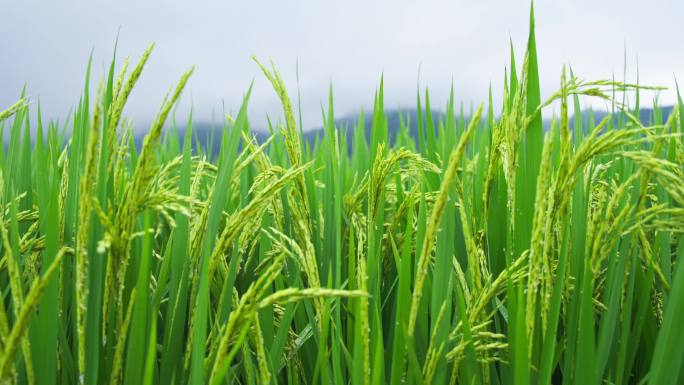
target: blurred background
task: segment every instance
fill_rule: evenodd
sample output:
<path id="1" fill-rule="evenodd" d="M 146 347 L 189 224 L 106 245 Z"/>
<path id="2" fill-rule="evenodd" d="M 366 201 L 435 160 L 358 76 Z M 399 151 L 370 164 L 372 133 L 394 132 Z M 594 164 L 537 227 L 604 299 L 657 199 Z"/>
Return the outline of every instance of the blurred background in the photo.
<path id="1" fill-rule="evenodd" d="M 93 51 L 92 92 L 109 64 L 118 35 L 117 62 L 120 66 L 127 56 L 135 63 L 149 42 L 157 45 L 126 108 L 125 115 L 135 120 L 137 129 L 151 122 L 167 90 L 175 83 L 182 72 L 194 64 L 196 69 L 177 112 L 179 121 L 184 121 L 191 106 L 196 121 L 220 120 L 224 112 L 236 112 L 251 81 L 255 82 L 249 109 L 252 128 L 265 129 L 267 116 L 277 119 L 281 114 L 278 100 L 251 57 L 276 63 L 294 100 L 299 90 L 304 130 L 321 126 L 321 105 L 327 105 L 328 87 L 332 82 L 337 116 L 348 116 L 372 109 L 373 93 L 384 74 L 386 108 L 414 108 L 418 87 L 424 92 L 428 86 L 434 109 L 443 109 L 453 82 L 457 102 L 466 106 L 487 101 L 490 84 L 497 107 L 502 99 L 504 70 L 510 64 L 510 46 L 512 42 L 520 71 L 528 35 L 530 0 L 482 1 L 411 1 L 407 0 L 357 1 L 158 1 L 26 1 L 4 2 L 0 21 L 0 107 L 7 107 L 17 99 L 24 84 L 34 105 L 39 101 L 43 112 L 49 118 L 64 120 L 82 92 L 88 57 Z M 675 78 L 684 79 L 684 22 L 684 2 L 659 0 L 601 1 L 540 1 L 535 2 L 536 28 L 542 99 L 558 88 L 562 65 L 570 65 L 577 76 L 584 79 L 614 78 L 634 82 L 638 74 L 642 84 L 668 86 L 670 90 L 645 96 L 642 101 L 648 105 L 656 95 L 664 106 L 676 101 Z M 545 115 L 553 114 L 553 107 Z"/>

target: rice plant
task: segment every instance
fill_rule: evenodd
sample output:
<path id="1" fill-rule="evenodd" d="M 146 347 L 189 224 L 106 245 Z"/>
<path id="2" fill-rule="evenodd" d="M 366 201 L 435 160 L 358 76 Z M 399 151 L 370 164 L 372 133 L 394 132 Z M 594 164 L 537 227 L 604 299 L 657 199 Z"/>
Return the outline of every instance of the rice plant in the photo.
<path id="1" fill-rule="evenodd" d="M 540 91 L 533 18 L 520 72 L 511 53 L 501 105 L 481 105 L 457 116 L 453 91 L 443 119 L 434 119 L 427 92 L 417 97 L 418 135 L 413 137 L 406 119 L 391 144 L 381 82 L 376 92 L 369 140 L 361 118 L 357 127 L 336 127 L 332 88 L 323 119 L 323 135 L 313 144 L 302 139 L 292 100 L 278 71 L 255 60 L 283 105 L 283 120 L 272 125 L 270 138 L 259 143 L 251 131 L 247 110 L 250 88 L 236 117 L 227 116 L 220 132 L 220 152 L 195 138 L 190 117 L 183 135 L 168 120 L 193 70 L 186 71 L 166 97 L 141 146 L 136 148 L 132 123 L 121 115 L 152 51 L 151 45 L 133 68 L 113 61 L 91 96 L 89 67 L 81 100 L 66 125 L 43 121 L 26 96 L 0 114 L 0 131 L 10 138 L 0 149 L 0 289 L 0 382 L 15 384 L 502 384 L 674 384 L 684 382 L 684 269 L 679 262 L 684 259 L 684 124 L 682 99 L 666 118 L 656 102 L 651 121 L 641 121 L 639 94 L 650 87 L 607 80 L 586 81 L 563 69 L 558 91 L 543 100 Z M 582 119 L 582 98 L 600 98 L 612 105 L 613 112 L 600 121 Z M 561 110 L 545 130 L 541 112 L 553 104 Z"/>

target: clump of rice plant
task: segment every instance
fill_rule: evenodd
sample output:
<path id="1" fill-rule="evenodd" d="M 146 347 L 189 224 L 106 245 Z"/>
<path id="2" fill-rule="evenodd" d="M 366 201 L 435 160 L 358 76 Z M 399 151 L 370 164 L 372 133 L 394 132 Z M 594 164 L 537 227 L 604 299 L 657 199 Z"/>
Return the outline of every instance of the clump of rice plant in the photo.
<path id="1" fill-rule="evenodd" d="M 675 384 L 684 381 L 684 237 L 684 120 L 681 99 L 666 119 L 656 103 L 652 121 L 640 121 L 639 93 L 648 87 L 611 81 L 583 81 L 564 68 L 558 91 L 545 100 L 540 95 L 533 17 L 528 45 L 519 73 L 512 58 L 501 106 L 480 107 L 457 117 L 453 92 L 442 120 L 434 121 L 428 95 L 418 98 L 418 135 L 412 138 L 406 119 L 390 146 L 382 81 L 376 94 L 369 142 L 361 118 L 350 141 L 344 127 L 335 126 L 332 88 L 320 139 L 313 144 L 303 140 L 285 84 L 277 71 L 257 62 L 283 105 L 284 119 L 261 144 L 251 133 L 247 110 L 250 88 L 237 115 L 222 123 L 219 154 L 195 140 L 190 117 L 184 136 L 163 129 L 193 70 L 186 71 L 163 103 L 140 148 L 122 112 L 153 50 L 151 45 L 133 68 L 113 62 L 92 96 L 88 69 L 82 98 L 66 126 L 29 119 L 31 102 L 25 97 L 0 113 L 0 131 L 10 138 L 0 149 L 0 289 L 0 382 L 16 384 L 430 384 Z M 610 101 L 615 112 L 599 122 L 582 118 L 581 96 Z M 540 111 L 555 102 L 561 114 L 544 130 Z M 627 106 L 616 100 L 620 94 L 636 95 L 637 105 Z"/>

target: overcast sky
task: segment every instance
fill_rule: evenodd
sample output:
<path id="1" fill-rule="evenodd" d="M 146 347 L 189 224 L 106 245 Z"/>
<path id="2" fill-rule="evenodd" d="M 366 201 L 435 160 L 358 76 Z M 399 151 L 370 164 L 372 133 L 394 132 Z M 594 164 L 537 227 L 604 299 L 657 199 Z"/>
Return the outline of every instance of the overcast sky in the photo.
<path id="1" fill-rule="evenodd" d="M 528 32 L 529 0 L 469 1 L 348 0 L 326 1 L 245 0 L 241 1 L 109 1 L 5 1 L 0 16 L 0 109 L 15 101 L 25 83 L 33 101 L 40 100 L 42 110 L 50 117 L 62 119 L 80 96 L 89 52 L 94 49 L 93 75 L 100 79 L 111 58 L 115 39 L 119 30 L 119 65 L 126 56 L 135 62 L 149 42 L 157 45 L 124 113 L 139 122 L 147 122 L 154 116 L 166 91 L 175 83 L 184 70 L 195 64 L 196 69 L 181 103 L 178 119 L 184 119 L 191 104 L 197 120 L 210 120 L 213 111 L 236 111 L 252 79 L 255 83 L 250 105 L 252 126 L 265 127 L 266 115 L 281 116 L 276 97 L 250 56 L 274 61 L 283 75 L 292 97 L 296 98 L 296 66 L 299 62 L 299 82 L 305 127 L 320 126 L 320 105 L 326 103 L 329 82 L 333 83 L 337 116 L 371 108 L 373 94 L 384 72 L 386 107 L 413 107 L 420 72 L 420 87 L 429 86 L 434 105 L 444 106 L 453 79 L 457 100 L 468 104 L 486 101 L 488 86 L 492 83 L 496 100 L 500 100 L 504 68 L 509 62 L 509 37 L 521 63 Z M 543 96 L 547 96 L 557 88 L 562 64 L 570 64 L 579 77 L 587 79 L 622 77 L 625 47 L 629 79 L 635 80 L 637 55 L 641 82 L 674 87 L 674 78 L 684 79 L 684 2 L 672 0 L 572 1 L 537 1 L 535 5 L 538 52 Z M 660 94 L 662 102 L 670 102 L 675 98 L 672 90 Z"/>

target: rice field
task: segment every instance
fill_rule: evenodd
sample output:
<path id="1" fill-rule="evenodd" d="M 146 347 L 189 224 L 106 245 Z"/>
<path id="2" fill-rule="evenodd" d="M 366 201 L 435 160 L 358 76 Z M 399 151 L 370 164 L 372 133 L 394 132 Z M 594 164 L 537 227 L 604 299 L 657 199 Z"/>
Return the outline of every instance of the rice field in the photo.
<path id="1" fill-rule="evenodd" d="M 66 125 L 41 121 L 39 106 L 23 97 L 0 114 L 0 132 L 10 140 L 0 147 L 0 290 L 0 382 L 11 384 L 598 384 L 676 384 L 684 381 L 684 266 L 684 153 L 682 100 L 667 117 L 656 103 L 640 107 L 639 94 L 650 87 L 611 80 L 585 81 L 564 68 L 556 92 L 543 98 L 540 92 L 533 17 L 525 55 L 507 66 L 504 90 L 502 106 L 487 102 L 464 113 L 451 96 L 442 119 L 434 119 L 428 93 L 417 93 L 417 138 L 406 121 L 390 146 L 382 81 L 376 91 L 369 139 L 361 118 L 357 127 L 335 127 L 333 89 L 323 116 L 324 133 L 314 144 L 302 140 L 297 111 L 277 70 L 257 62 L 282 104 L 283 116 L 272 124 L 269 139 L 259 143 L 252 134 L 247 113 L 249 90 L 237 116 L 227 116 L 215 138 L 221 151 L 214 155 L 213 144 L 195 141 L 191 115 L 182 135 L 168 119 L 193 71 L 184 73 L 171 93 L 167 94 L 139 149 L 134 143 L 132 123 L 121 115 L 152 51 L 152 45 L 135 64 L 111 62 L 108 73 L 95 84 L 88 68 L 82 97 Z M 605 119 L 582 119 L 582 99 L 605 100 L 613 109 Z M 541 110 L 559 108 L 548 130 L 543 127 Z M 640 121 L 642 107 L 654 108 L 650 121 Z"/>

